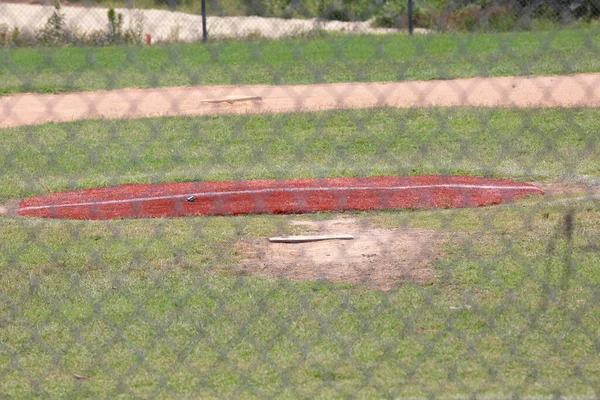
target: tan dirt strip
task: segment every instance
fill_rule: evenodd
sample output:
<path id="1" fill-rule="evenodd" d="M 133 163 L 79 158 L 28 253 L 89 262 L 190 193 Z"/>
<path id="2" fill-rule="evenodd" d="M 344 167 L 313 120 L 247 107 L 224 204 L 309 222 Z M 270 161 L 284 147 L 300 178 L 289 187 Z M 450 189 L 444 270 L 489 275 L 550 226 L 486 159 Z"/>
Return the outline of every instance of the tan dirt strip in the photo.
<path id="1" fill-rule="evenodd" d="M 403 108 L 436 106 L 529 107 L 569 107 L 600 106 L 600 72 L 563 76 L 511 77 L 481 77 L 451 80 L 391 82 L 387 83 L 345 83 L 302 85 L 256 85 L 240 86 L 226 85 L 137 89 L 79 92 L 63 94 L 23 94 L 0 97 L 0 127 L 11 127 L 97 118 L 112 119 L 187 115 L 267 113 L 387 106 Z M 235 101 L 241 98 L 247 99 L 243 101 Z"/>

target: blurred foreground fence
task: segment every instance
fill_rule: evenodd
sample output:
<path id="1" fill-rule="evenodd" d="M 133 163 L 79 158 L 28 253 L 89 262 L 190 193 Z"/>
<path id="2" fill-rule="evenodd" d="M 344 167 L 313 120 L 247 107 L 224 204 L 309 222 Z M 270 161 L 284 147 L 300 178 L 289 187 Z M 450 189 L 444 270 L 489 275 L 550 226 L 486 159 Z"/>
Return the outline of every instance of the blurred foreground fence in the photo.
<path id="1" fill-rule="evenodd" d="M 598 2 L 594 0 L 445 1 L 414 0 L 415 37 L 407 36 L 407 1 L 207 1 L 209 43 L 203 44 L 199 1 L 141 0 L 128 2 L 0 3 L 0 398 L 532 398 L 599 398 L 600 394 L 600 78 Z"/>

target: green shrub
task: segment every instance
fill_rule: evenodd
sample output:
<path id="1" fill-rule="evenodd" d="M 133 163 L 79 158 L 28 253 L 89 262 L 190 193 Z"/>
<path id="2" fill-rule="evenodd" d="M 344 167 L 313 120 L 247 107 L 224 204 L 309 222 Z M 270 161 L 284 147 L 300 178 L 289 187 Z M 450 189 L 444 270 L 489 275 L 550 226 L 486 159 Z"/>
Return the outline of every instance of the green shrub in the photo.
<path id="1" fill-rule="evenodd" d="M 450 13 L 446 21 L 447 27 L 449 30 L 458 32 L 473 31 L 479 25 L 482 14 L 481 7 L 474 4 L 469 4 L 468 6 L 460 8 Z"/>
<path id="2" fill-rule="evenodd" d="M 413 19 L 415 27 L 420 27 L 430 29 L 438 28 L 439 22 L 440 13 L 432 8 L 420 7 L 419 6 L 414 8 L 413 15 Z"/>
<path id="3" fill-rule="evenodd" d="M 379 8 L 375 16 L 374 25 L 380 27 L 384 27 L 397 28 L 407 26 L 408 18 L 406 11 L 407 1 L 401 0 L 388 0 Z"/>
<path id="4" fill-rule="evenodd" d="M 135 14 L 133 17 L 133 24 L 130 19 L 130 24 L 128 28 L 123 32 L 123 42 L 127 44 L 139 45 L 144 43 L 144 18 L 142 14 Z"/>
<path id="5" fill-rule="evenodd" d="M 242 0 L 247 15 L 255 15 L 267 17 L 281 17 L 285 18 L 298 17 L 316 17 L 328 20 L 343 20 L 341 21 L 367 20 L 373 16 L 382 3 L 382 0 L 376 0 L 375 2 L 371 0 L 309 0 L 305 1 L 295 0 Z"/>
<path id="6" fill-rule="evenodd" d="M 340 0 L 335 0 L 330 3 L 326 4 L 320 11 L 318 16 L 326 20 L 351 21 L 357 19 L 353 9 L 348 6 L 347 2 Z"/>
<path id="7" fill-rule="evenodd" d="M 120 13 L 116 13 L 114 9 L 110 8 L 107 13 L 108 21 L 108 40 L 113 43 L 121 43 L 122 39 L 123 14 Z"/>
<path id="8" fill-rule="evenodd" d="M 519 21 L 518 16 L 512 8 L 505 6 L 494 6 L 485 10 L 487 14 L 487 23 L 486 28 L 493 31 L 504 32 L 511 31 L 516 29 Z"/>
<path id="9" fill-rule="evenodd" d="M 553 0 L 549 1 L 529 0 L 514 0 L 515 6 L 519 6 L 522 10 L 526 10 L 535 18 L 541 18 L 559 21 L 563 20 L 564 12 L 572 19 L 592 19 L 600 16 L 600 0 Z"/>
<path id="10" fill-rule="evenodd" d="M 35 46 L 41 44 L 55 46 L 59 45 L 96 46 L 103 46 L 111 44 L 131 44 L 138 45 L 143 43 L 144 20 L 142 14 L 134 15 L 133 20 L 128 28 L 124 29 L 124 16 L 111 8 L 107 14 L 108 19 L 107 30 L 100 30 L 88 32 L 73 31 L 67 28 L 64 15 L 60 11 L 60 4 L 56 2 L 54 11 L 43 28 L 37 32 L 21 31 L 17 28 L 10 29 L 8 25 L 0 25 L 0 46 Z"/>
<path id="11" fill-rule="evenodd" d="M 290 0 L 243 0 L 244 5 L 246 10 L 245 14 L 269 17 L 279 17 L 290 18 L 297 15 L 299 9 L 303 6 L 306 8 L 307 16 L 315 16 L 317 12 L 316 3 L 311 5 L 310 1 L 308 4 Z"/>
<path id="12" fill-rule="evenodd" d="M 188 6 L 193 4 L 197 1 L 193 0 L 155 0 L 155 3 L 159 5 L 167 5 L 170 9 L 174 9 L 183 5 L 187 5 Z"/>
<path id="13" fill-rule="evenodd" d="M 117 44 L 121 43 L 130 44 L 143 44 L 143 18 L 141 14 L 135 18 L 135 22 L 126 29 L 123 29 L 124 21 L 123 14 L 117 12 L 111 7 L 107 13 L 108 21 L 108 31 L 106 41 L 109 43 Z"/>
<path id="14" fill-rule="evenodd" d="M 21 35 L 20 31 L 17 27 L 11 28 L 6 24 L 0 24 L 0 46 L 4 47 L 11 46 L 18 46 L 21 42 Z"/>
<path id="15" fill-rule="evenodd" d="M 531 29 L 535 31 L 548 31 L 553 30 L 560 26 L 556 20 L 547 18 L 539 17 L 531 20 Z"/>
<path id="16" fill-rule="evenodd" d="M 36 39 L 43 44 L 52 45 L 60 44 L 68 41 L 68 30 L 66 29 L 65 18 L 64 14 L 61 11 L 61 6 L 59 0 L 54 0 L 54 10 L 52 14 L 48 19 L 44 27 L 38 33 Z"/>

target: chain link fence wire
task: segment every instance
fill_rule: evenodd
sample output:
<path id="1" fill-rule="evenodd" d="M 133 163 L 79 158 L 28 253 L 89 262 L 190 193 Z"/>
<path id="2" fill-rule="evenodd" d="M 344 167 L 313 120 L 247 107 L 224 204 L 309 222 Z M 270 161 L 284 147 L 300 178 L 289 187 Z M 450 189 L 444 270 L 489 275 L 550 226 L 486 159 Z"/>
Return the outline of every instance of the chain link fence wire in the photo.
<path id="1" fill-rule="evenodd" d="M 202 43 L 201 4 L 195 0 L 142 0 L 123 2 L 0 2 L 0 398 L 598 398 L 600 394 L 600 57 L 600 4 L 595 0 L 413 1 L 414 36 L 408 34 L 408 1 L 207 0 L 207 43 Z"/>

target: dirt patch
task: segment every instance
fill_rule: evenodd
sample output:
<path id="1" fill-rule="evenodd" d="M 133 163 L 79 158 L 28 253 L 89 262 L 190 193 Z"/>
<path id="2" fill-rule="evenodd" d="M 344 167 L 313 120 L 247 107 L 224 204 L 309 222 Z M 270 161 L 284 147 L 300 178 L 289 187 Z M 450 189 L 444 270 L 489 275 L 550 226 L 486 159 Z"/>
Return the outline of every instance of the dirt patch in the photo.
<path id="1" fill-rule="evenodd" d="M 401 228 L 386 229 L 369 226 L 363 221 L 352 218 L 344 218 L 326 221 L 297 221 L 290 224 L 301 225 L 307 232 L 322 234 L 349 234 L 354 236 L 355 240 L 313 242 L 297 244 L 269 243 L 267 238 L 241 242 L 237 248 L 243 259 L 236 267 L 237 272 L 259 276 L 285 278 L 296 280 L 327 280 L 339 282 L 358 283 L 380 290 L 389 290 L 404 282 L 426 283 L 435 279 L 431 263 L 442 256 L 442 243 L 448 240 L 448 233 L 432 230 Z"/>
<path id="2" fill-rule="evenodd" d="M 600 185 L 596 184 L 588 184 L 584 183 L 580 180 L 576 180 L 568 181 L 564 180 L 553 183 L 547 183 L 535 182 L 533 184 L 544 190 L 546 196 L 550 197 L 566 195 L 584 195 L 588 194 L 590 195 L 600 193 Z"/>
<path id="3" fill-rule="evenodd" d="M 0 204 L 0 216 L 13 217 L 18 216 L 17 212 L 19 205 L 19 201 L 17 200 L 13 200 L 15 201 L 10 201 L 4 204 Z"/>

